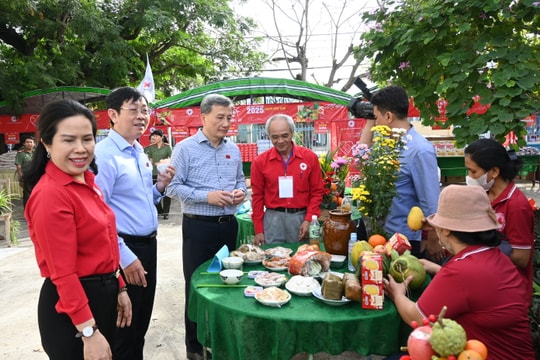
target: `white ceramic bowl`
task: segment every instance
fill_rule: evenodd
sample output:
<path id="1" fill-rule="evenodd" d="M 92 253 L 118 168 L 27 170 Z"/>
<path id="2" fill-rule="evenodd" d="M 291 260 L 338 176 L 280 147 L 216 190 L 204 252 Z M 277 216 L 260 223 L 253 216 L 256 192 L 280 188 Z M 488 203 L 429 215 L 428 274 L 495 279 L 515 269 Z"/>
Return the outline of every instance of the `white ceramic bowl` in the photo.
<path id="1" fill-rule="evenodd" d="M 231 285 L 238 284 L 242 279 L 244 274 L 243 271 L 235 269 L 225 269 L 227 270 L 223 270 L 219 273 L 220 277 L 225 284 Z"/>
<path id="2" fill-rule="evenodd" d="M 344 265 L 347 258 L 346 256 L 342 255 L 337 255 L 331 254 L 331 267 L 334 268 L 340 268 Z"/>
<path id="3" fill-rule="evenodd" d="M 223 268 L 226 269 L 233 269 L 242 270 L 244 260 L 240 257 L 226 257 L 222 259 Z"/>

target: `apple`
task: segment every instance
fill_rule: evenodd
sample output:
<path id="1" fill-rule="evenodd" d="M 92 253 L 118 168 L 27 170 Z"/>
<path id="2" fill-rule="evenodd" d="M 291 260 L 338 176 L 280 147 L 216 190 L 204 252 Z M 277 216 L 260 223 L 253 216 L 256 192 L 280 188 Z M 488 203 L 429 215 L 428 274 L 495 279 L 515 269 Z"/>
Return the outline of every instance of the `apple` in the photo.
<path id="1" fill-rule="evenodd" d="M 412 331 L 408 338 L 407 345 L 407 350 L 412 360 L 431 360 L 433 355 L 436 355 L 429 342 L 430 337 L 433 329 L 429 326 L 422 326 L 418 327 Z"/>
<path id="2" fill-rule="evenodd" d="M 375 252 L 377 254 L 383 255 L 387 255 L 387 250 L 385 246 L 383 245 L 377 245 L 373 248 L 373 252 Z"/>

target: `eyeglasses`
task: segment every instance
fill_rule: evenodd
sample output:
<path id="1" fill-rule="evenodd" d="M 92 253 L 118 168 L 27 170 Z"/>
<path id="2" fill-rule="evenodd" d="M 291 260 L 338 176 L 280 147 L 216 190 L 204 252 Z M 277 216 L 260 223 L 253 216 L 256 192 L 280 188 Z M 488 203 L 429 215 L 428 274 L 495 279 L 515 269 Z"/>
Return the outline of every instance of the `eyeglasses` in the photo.
<path id="1" fill-rule="evenodd" d="M 140 109 L 134 108 L 124 108 L 120 107 L 121 110 L 124 110 L 129 111 L 130 115 L 135 116 L 137 116 L 139 113 L 143 115 L 144 116 L 148 116 L 150 113 L 149 109 L 145 108 Z"/>

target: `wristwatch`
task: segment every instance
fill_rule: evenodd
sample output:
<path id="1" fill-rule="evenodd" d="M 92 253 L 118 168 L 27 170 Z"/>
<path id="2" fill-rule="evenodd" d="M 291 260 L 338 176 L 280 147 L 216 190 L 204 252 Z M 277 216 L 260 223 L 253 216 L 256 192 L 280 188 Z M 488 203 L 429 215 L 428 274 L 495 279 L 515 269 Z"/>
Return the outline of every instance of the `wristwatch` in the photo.
<path id="1" fill-rule="evenodd" d="M 95 324 L 94 325 L 83 328 L 82 331 L 78 332 L 75 336 L 77 338 L 85 337 L 88 338 L 92 336 L 98 328 Z"/>

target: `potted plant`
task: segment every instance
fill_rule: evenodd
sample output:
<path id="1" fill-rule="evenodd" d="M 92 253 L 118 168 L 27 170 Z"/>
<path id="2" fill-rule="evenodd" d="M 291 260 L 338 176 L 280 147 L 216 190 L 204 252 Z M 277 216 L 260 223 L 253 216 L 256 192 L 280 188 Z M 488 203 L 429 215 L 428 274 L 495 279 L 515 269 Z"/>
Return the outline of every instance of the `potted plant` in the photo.
<path id="1" fill-rule="evenodd" d="M 0 216 L 4 221 L 9 222 L 9 232 L 10 232 L 9 236 L 12 244 L 18 245 L 17 237 L 20 227 L 20 223 L 16 220 L 13 219 L 12 212 L 12 207 L 13 205 L 11 201 L 13 194 L 10 194 L 8 189 L 0 189 Z"/>

